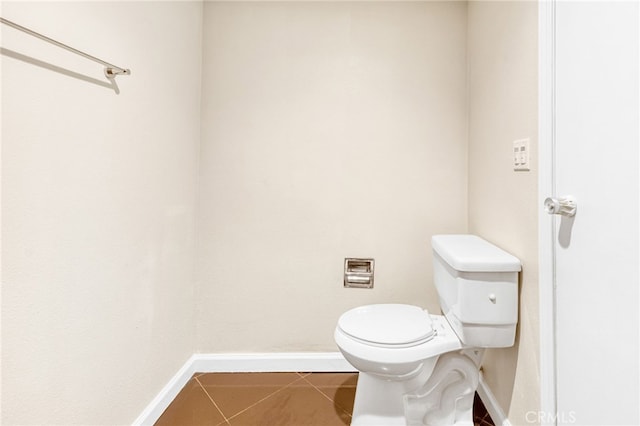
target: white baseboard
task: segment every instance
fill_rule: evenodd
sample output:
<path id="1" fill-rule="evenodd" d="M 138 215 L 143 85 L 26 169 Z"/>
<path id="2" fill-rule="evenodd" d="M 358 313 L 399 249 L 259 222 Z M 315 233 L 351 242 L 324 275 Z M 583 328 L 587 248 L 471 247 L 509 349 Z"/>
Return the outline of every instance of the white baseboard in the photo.
<path id="1" fill-rule="evenodd" d="M 330 353 L 261 353 L 239 354 L 195 354 L 192 358 L 196 371 L 209 373 L 218 372 L 356 372 L 357 370 L 349 364 L 339 352 Z"/>
<path id="2" fill-rule="evenodd" d="M 163 387 L 159 393 L 143 411 L 133 423 L 134 426 L 153 425 L 160 417 L 164 411 L 196 372 L 193 368 L 194 360 L 194 355 L 187 361 L 167 384 Z"/>
<path id="3" fill-rule="evenodd" d="M 480 374 L 477 392 L 484 405 L 496 426 L 512 426 L 509 420 L 500 406 L 496 398 L 481 374 Z"/>
<path id="4" fill-rule="evenodd" d="M 357 372 L 338 351 L 330 353 L 256 353 L 234 354 L 194 354 L 163 388 L 133 423 L 134 426 L 153 425 L 195 373 L 234 372 Z"/>

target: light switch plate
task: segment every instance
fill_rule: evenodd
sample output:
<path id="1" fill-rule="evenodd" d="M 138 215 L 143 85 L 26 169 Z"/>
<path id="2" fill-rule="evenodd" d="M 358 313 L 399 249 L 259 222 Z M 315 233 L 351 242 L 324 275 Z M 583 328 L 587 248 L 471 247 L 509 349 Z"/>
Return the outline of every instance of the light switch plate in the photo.
<path id="1" fill-rule="evenodd" d="M 530 151 L 529 143 L 529 139 L 521 139 L 513 142 L 513 163 L 515 171 L 529 171 L 530 169 L 529 163 L 530 159 L 529 151 Z"/>

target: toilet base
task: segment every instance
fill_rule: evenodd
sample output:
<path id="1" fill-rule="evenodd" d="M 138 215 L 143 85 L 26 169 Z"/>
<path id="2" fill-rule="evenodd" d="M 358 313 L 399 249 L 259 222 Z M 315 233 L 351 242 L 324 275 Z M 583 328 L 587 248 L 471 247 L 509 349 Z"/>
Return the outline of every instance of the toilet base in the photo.
<path id="1" fill-rule="evenodd" d="M 473 426 L 473 399 L 478 382 L 478 365 L 462 352 L 453 352 L 440 356 L 434 370 L 426 369 L 408 380 L 392 380 L 360 371 L 357 385 L 351 426 L 418 426 L 427 424 L 433 426 Z"/>
<path id="2" fill-rule="evenodd" d="M 358 377 L 351 426 L 407 426 L 405 414 L 404 401 L 404 396 L 407 392 L 419 387 L 419 383 L 416 383 L 415 379 L 406 382 L 400 381 L 387 380 L 371 374 L 360 372 Z"/>

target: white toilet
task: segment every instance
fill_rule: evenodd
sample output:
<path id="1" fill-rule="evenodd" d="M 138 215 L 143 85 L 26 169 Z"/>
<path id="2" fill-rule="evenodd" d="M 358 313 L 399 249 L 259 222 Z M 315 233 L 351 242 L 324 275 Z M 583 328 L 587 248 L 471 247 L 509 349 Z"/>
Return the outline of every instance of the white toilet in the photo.
<path id="1" fill-rule="evenodd" d="M 513 346 L 518 312 L 518 275 L 522 265 L 518 259 L 477 236 L 469 235 L 439 235 L 432 237 L 434 280 L 444 316 L 430 314 L 424 309 L 416 306 L 399 304 L 383 304 L 362 306 L 348 311 L 341 316 L 335 331 L 335 340 L 343 355 L 359 372 L 352 421 L 353 426 L 427 425 L 432 426 L 473 425 L 473 398 L 478 382 L 478 372 L 485 348 Z"/>

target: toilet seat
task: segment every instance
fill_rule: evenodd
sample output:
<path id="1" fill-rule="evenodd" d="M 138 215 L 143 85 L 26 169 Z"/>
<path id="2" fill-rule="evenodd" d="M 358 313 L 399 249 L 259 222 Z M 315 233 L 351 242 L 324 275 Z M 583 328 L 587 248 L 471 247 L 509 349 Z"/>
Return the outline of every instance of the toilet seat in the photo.
<path id="1" fill-rule="evenodd" d="M 338 322 L 338 328 L 346 335 L 361 343 L 379 347 L 404 348 L 419 345 L 430 341 L 436 334 L 431 317 L 427 311 L 417 306 L 402 304 L 378 304 L 357 307 L 346 312 L 341 316 Z"/>
<path id="2" fill-rule="evenodd" d="M 362 334 L 354 337 L 353 333 L 359 334 L 360 330 L 352 327 L 352 321 L 356 323 L 365 324 L 368 317 L 367 312 L 359 310 L 365 308 L 373 309 L 376 313 L 384 311 L 372 305 L 368 305 L 346 312 L 339 320 L 334 333 L 334 338 L 341 352 L 349 359 L 354 357 L 362 361 L 384 364 L 410 363 L 436 356 L 444 353 L 462 348 L 462 343 L 443 315 L 430 315 L 420 308 L 409 305 L 400 305 L 419 309 L 429 317 L 431 330 L 433 334 L 417 341 L 392 344 L 370 341 L 374 340 L 383 340 L 376 335 Z M 363 316 L 353 315 L 358 319 L 350 319 L 351 315 L 345 317 L 346 314 L 353 311 Z M 390 327 L 396 320 L 392 320 L 389 325 Z M 393 325 L 395 331 L 398 327 Z M 366 341 L 363 337 L 371 339 Z M 385 318 L 381 313 L 380 318 Z M 400 308 L 401 311 L 408 308 Z"/>

